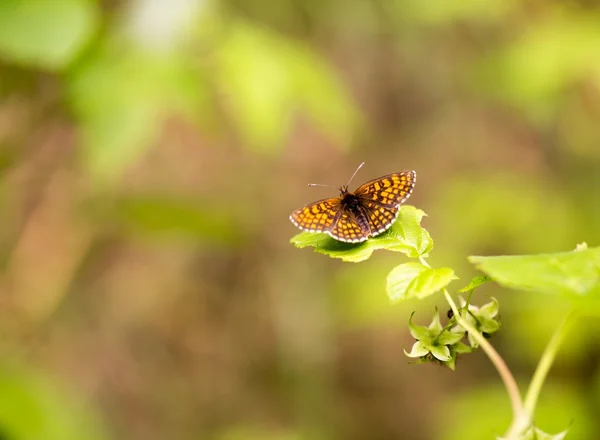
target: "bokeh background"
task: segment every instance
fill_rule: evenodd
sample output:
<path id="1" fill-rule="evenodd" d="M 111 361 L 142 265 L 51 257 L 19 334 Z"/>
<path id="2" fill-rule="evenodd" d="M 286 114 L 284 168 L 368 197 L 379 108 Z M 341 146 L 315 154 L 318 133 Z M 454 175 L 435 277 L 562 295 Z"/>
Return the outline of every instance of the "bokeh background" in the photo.
<path id="1" fill-rule="evenodd" d="M 447 308 L 439 299 L 390 305 L 385 293 L 385 276 L 404 256 L 380 252 L 364 263 L 348 264 L 290 246 L 289 238 L 298 232 L 287 219 L 290 212 L 306 203 L 336 194 L 334 189 L 306 187 L 309 182 L 343 185 L 359 163 L 366 161 L 354 184 L 401 169 L 416 169 L 419 181 L 410 202 L 429 214 L 423 221 L 435 241 L 431 264 L 454 268 L 461 279 L 451 286 L 458 290 L 475 274 L 465 256 L 566 251 L 585 241 L 591 246 L 600 245 L 600 6 L 594 1 L 506 0 L 225 0 L 54 0 L 45 2 L 1 0 L 0 11 L 0 439 L 44 439 L 376 440 L 483 439 L 501 435 L 509 423 L 510 405 L 493 368 L 481 352 L 461 358 L 456 372 L 430 365 L 413 365 L 402 353 L 412 345 L 406 322 L 412 310 L 418 323 L 428 324 L 437 303 L 443 315 Z M 571 425 L 570 439 L 600 439 L 600 352 L 598 319 L 583 317 L 568 337 L 544 389 L 536 419 L 542 428 L 555 433 Z M 557 299 L 487 287 L 479 289 L 474 302 L 484 303 L 493 295 L 500 300 L 503 328 L 492 340 L 521 383 L 526 386 L 544 346 L 568 305 Z"/>

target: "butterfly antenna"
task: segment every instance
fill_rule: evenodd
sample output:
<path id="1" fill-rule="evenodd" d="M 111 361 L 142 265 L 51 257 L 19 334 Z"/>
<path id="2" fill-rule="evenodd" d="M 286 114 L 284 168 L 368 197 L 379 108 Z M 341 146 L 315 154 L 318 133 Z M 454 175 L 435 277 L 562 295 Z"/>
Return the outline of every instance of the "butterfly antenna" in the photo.
<path id="1" fill-rule="evenodd" d="M 357 173 L 362 167 L 365 163 L 366 162 L 362 162 L 357 168 L 349 180 L 345 188 L 349 188 L 348 187 L 353 179 Z"/>
<path id="2" fill-rule="evenodd" d="M 348 184 L 341 188 L 339 188 L 333 185 L 323 184 L 311 183 L 307 185 L 309 186 L 319 186 L 335 188 L 344 191 L 346 190 L 353 179 L 359 170 L 364 164 L 364 162 L 362 162 L 357 168 L 348 182 Z"/>
<path id="3" fill-rule="evenodd" d="M 320 186 L 327 187 L 338 188 L 332 185 L 324 184 L 310 183 L 312 184 L 308 184 L 308 186 Z"/>

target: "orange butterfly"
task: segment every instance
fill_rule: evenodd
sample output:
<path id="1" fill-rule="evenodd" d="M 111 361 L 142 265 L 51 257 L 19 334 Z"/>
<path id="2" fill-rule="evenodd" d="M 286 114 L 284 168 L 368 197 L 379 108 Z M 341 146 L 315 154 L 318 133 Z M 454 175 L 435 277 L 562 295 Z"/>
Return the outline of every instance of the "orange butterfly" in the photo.
<path id="1" fill-rule="evenodd" d="M 391 227 L 398 215 L 400 205 L 410 197 L 416 182 L 416 171 L 407 170 L 394 173 L 372 180 L 362 185 L 355 192 L 348 192 L 348 186 L 364 162 L 358 167 L 347 184 L 339 188 L 340 192 L 340 197 L 325 199 L 309 204 L 293 212 L 290 216 L 291 222 L 299 228 L 305 231 L 326 233 L 335 239 L 343 242 L 358 243 L 380 234 Z M 317 186 L 316 183 L 309 186 Z"/>

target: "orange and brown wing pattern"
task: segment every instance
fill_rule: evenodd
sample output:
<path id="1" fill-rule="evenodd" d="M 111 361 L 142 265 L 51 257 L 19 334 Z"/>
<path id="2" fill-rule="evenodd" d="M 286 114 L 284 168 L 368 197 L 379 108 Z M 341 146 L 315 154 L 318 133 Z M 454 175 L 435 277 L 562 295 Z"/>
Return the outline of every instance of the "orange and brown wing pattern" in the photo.
<path id="1" fill-rule="evenodd" d="M 363 230 L 350 213 L 345 210 L 343 210 L 338 218 L 334 223 L 329 233 L 334 239 L 345 242 L 356 243 L 364 241 L 368 239 L 371 232 Z"/>
<path id="2" fill-rule="evenodd" d="M 328 232 L 335 220 L 340 208 L 340 198 L 331 198 L 318 201 L 307 205 L 295 211 L 290 215 L 290 219 L 293 224 L 304 231 L 313 232 Z"/>
<path id="3" fill-rule="evenodd" d="M 408 170 L 390 174 L 368 182 L 360 186 L 354 193 L 365 200 L 373 201 L 387 208 L 396 208 L 410 197 L 416 181 L 416 174 L 413 170 Z"/>
<path id="4" fill-rule="evenodd" d="M 377 203 L 366 201 L 364 202 L 365 212 L 371 232 L 371 236 L 375 236 L 380 234 L 389 229 L 396 219 L 399 212 L 399 208 L 386 208 Z"/>

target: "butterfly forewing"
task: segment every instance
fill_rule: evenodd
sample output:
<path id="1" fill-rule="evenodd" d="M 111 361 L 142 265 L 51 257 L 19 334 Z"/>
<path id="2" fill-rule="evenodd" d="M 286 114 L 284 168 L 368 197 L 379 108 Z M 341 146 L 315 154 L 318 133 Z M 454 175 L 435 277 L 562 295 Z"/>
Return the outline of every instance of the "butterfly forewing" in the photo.
<path id="1" fill-rule="evenodd" d="M 332 227 L 340 208 L 340 198 L 331 198 L 318 201 L 314 203 L 305 206 L 295 211 L 291 214 L 290 219 L 297 227 L 303 230 L 311 232 L 327 232 Z"/>
<path id="2" fill-rule="evenodd" d="M 360 186 L 355 192 L 356 195 L 368 200 L 374 201 L 386 208 L 396 208 L 406 200 L 411 194 L 415 184 L 416 178 L 415 172 L 411 170 L 390 174 L 368 182 Z"/>

